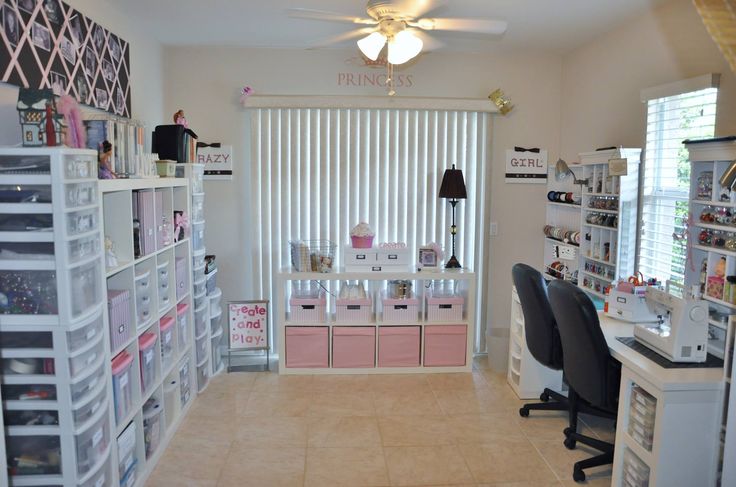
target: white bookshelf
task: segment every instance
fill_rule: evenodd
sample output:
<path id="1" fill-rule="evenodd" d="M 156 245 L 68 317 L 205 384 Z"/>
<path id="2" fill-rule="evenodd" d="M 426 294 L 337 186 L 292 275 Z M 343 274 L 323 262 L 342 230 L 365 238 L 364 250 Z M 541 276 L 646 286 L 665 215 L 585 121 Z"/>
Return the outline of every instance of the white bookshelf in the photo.
<path id="1" fill-rule="evenodd" d="M 428 373 L 470 372 L 472 368 L 472 357 L 475 327 L 475 315 L 476 293 L 475 273 L 469 270 L 424 269 L 420 271 L 390 272 L 334 272 L 330 273 L 296 272 L 289 268 L 277 273 L 277 293 L 274 311 L 274 324 L 278 333 L 279 374 L 385 374 Z M 328 327 L 329 366 L 324 368 L 291 368 L 286 366 L 286 328 L 291 326 L 298 327 Z M 333 344 L 333 330 L 335 326 L 342 327 L 352 326 L 375 328 L 375 339 L 374 366 L 367 368 L 336 368 L 332 366 Z M 408 327 L 420 327 L 420 347 L 419 351 L 420 365 L 415 367 L 378 367 L 378 352 L 380 345 L 379 328 L 395 326 Z M 425 366 L 425 332 L 429 327 L 449 324 L 466 328 L 465 358 L 464 365 L 452 366 Z M 292 281 L 306 281 L 317 281 L 328 292 L 326 320 L 318 322 L 305 322 L 292 320 L 289 312 L 288 299 L 290 295 Z M 413 294 L 420 299 L 417 320 L 408 322 L 396 322 L 384 321 L 380 303 L 380 292 L 389 280 L 410 280 L 413 284 Z M 464 299 L 464 318 L 446 323 L 428 322 L 426 318 L 426 294 L 429 289 L 429 283 L 436 280 L 449 280 L 454 282 L 458 292 Z M 372 298 L 374 308 L 371 322 L 366 323 L 349 323 L 336 321 L 334 313 L 335 299 L 338 293 L 340 281 L 358 281 L 363 282 L 368 295 Z"/>
<path id="2" fill-rule="evenodd" d="M 736 226 L 713 222 L 702 222 L 700 216 L 706 208 L 722 208 L 731 211 L 736 207 L 736 194 L 720 186 L 719 180 L 736 156 L 736 141 L 715 139 L 707 142 L 684 144 L 688 150 L 691 167 L 690 210 L 692 221 L 688 243 L 695 270 L 686 267 L 685 284 L 687 288 L 700 284 L 702 262 L 706 262 L 706 276 L 712 276 L 716 265 L 724 257 L 726 276 L 736 275 L 736 254 L 726 249 L 713 246 L 715 239 L 711 238 L 711 244 L 700 242 L 699 235 L 704 231 L 712 231 L 713 237 L 719 233 L 726 236 L 731 232 L 736 233 Z M 709 319 L 709 352 L 724 359 L 723 380 L 723 406 L 720 411 L 721 434 L 717 436 L 718 448 L 720 452 L 719 473 L 723 474 L 721 485 L 736 485 L 736 408 L 731 387 L 734 357 L 734 345 L 736 305 L 723 297 L 704 294 L 702 298 L 708 301 L 711 316 L 722 315 L 730 316 L 726 324 L 714 319 Z M 710 195 L 699 194 L 698 179 L 711 175 L 712 185 Z"/>
<path id="3" fill-rule="evenodd" d="M 111 237 L 119 265 L 104 271 L 107 290 L 129 290 L 129 310 L 132 322 L 132 335 L 122 343 L 116 345 L 109 355 L 108 363 L 124 351 L 133 358 L 131 371 L 132 405 L 123 417 L 117 419 L 112 415 L 114 427 L 112 465 L 114 485 L 119 485 L 121 473 L 119 468 L 120 458 L 117 439 L 132 423 L 135 428 L 135 479 L 130 485 L 142 486 L 155 467 L 165 448 L 189 409 L 194 398 L 191 392 L 184 401 L 181 382 L 182 370 L 192 392 L 195 379 L 192 291 L 191 279 L 186 280 L 186 289 L 177 295 L 176 261 L 185 263 L 185 274 L 191 275 L 191 235 L 177 241 L 173 241 L 173 212 L 180 210 L 189 214 L 191 200 L 188 181 L 184 179 L 153 178 L 105 180 L 99 182 L 105 236 Z M 155 196 L 154 214 L 156 237 L 155 248 L 142 255 L 136 255 L 134 243 L 133 216 L 133 202 L 137 192 L 152 192 Z M 146 453 L 144 406 L 150 399 L 160 406 L 160 433 L 158 446 Z M 156 338 L 152 359 L 154 378 L 144 388 L 141 380 L 142 359 L 139 340 L 145 334 L 153 334 Z M 160 323 L 165 319 L 173 319 L 172 351 L 165 361 L 162 355 L 163 337 Z M 189 305 L 186 318 L 188 326 L 184 331 L 177 324 L 177 306 L 184 303 Z M 173 381 L 179 383 L 180 394 L 167 395 L 164 390 Z M 170 239 L 158 239 L 159 232 L 165 232 L 163 216 L 168 219 Z M 137 287 L 142 278 L 150 281 L 144 293 Z M 149 299 L 145 303 L 139 300 L 143 294 Z M 144 308 L 149 312 L 143 315 Z"/>

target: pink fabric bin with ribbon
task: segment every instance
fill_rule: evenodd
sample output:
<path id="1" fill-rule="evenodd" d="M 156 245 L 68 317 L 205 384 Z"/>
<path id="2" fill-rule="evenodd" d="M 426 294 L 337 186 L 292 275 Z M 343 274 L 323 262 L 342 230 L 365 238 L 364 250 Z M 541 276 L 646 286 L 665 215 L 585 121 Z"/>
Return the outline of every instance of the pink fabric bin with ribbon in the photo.
<path id="1" fill-rule="evenodd" d="M 466 366 L 467 325 L 436 325 L 434 326 L 425 326 L 424 361 L 424 366 Z"/>
<path id="2" fill-rule="evenodd" d="M 417 367 L 420 363 L 420 326 L 381 326 L 379 330 L 378 357 L 378 367 Z"/>
<path id="3" fill-rule="evenodd" d="M 332 329 L 332 366 L 336 368 L 371 368 L 375 366 L 375 327 L 342 327 L 334 326 Z"/>
<path id="4" fill-rule="evenodd" d="M 305 327 L 287 326 L 285 329 L 286 367 L 295 368 L 327 368 L 329 365 L 329 350 L 328 327 Z"/>

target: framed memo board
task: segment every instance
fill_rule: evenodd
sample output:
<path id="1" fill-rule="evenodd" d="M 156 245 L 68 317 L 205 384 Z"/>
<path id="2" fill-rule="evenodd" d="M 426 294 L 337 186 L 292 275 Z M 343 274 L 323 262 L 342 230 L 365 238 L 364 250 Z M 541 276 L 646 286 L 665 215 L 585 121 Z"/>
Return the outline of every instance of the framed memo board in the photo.
<path id="1" fill-rule="evenodd" d="M 268 370 L 270 358 L 269 321 L 269 300 L 247 300 L 245 301 L 234 301 L 228 303 L 228 372 L 231 368 L 231 352 L 266 351 L 266 370 Z"/>

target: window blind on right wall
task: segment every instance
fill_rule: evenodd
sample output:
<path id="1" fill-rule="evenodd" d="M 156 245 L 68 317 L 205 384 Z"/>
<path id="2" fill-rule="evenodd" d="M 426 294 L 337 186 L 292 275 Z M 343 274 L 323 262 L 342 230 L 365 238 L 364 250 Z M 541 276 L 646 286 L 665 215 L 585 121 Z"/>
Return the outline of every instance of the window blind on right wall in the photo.
<path id="1" fill-rule="evenodd" d="M 690 165 L 687 151 L 681 141 L 687 139 L 713 137 L 715 130 L 717 89 L 713 87 L 647 100 L 647 126 L 641 199 L 641 209 L 638 269 L 646 276 L 683 283 L 687 264 L 687 241 L 682 238 L 689 213 Z"/>

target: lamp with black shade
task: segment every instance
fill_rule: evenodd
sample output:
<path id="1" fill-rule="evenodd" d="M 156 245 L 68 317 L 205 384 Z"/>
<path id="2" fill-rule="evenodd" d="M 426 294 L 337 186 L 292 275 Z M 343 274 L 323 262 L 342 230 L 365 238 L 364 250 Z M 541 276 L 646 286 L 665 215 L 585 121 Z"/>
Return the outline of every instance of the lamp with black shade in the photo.
<path id="1" fill-rule="evenodd" d="M 450 228 L 452 239 L 452 255 L 444 267 L 449 269 L 454 268 L 462 268 L 455 254 L 455 240 L 457 232 L 457 227 L 455 223 L 455 208 L 459 199 L 467 199 L 466 187 L 464 181 L 462 170 L 456 169 L 454 163 L 451 169 L 446 169 L 444 173 L 439 192 L 439 198 L 449 199 L 452 209 L 452 224 Z"/>

